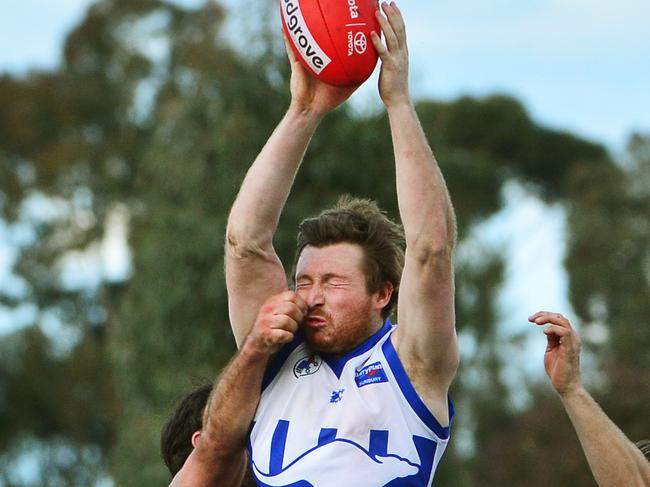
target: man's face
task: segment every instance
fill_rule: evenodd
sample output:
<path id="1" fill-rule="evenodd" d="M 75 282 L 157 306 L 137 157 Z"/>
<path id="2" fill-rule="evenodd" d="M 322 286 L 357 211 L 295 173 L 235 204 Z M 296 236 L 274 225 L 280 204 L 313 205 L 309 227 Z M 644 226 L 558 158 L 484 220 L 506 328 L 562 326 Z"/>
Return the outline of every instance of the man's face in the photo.
<path id="1" fill-rule="evenodd" d="M 382 322 L 381 309 L 387 304 L 390 294 L 386 297 L 384 292 L 370 294 L 367 289 L 366 277 L 362 269 L 363 251 L 359 245 L 347 243 L 339 243 L 319 248 L 311 246 L 305 247 L 298 260 L 296 268 L 296 292 L 308 303 L 309 311 L 302 325 L 306 340 L 314 351 L 336 354 L 343 354 L 353 349 L 373 333 Z"/>

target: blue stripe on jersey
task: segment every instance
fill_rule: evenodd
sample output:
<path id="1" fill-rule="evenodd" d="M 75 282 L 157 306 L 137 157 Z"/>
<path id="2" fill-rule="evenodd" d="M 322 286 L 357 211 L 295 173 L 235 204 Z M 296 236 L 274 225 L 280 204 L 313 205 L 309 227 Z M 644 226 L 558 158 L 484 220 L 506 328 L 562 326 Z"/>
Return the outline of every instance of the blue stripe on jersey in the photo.
<path id="1" fill-rule="evenodd" d="M 301 480 L 296 482 L 295 482 L 288 485 L 282 487 L 312 487 L 314 486 L 310 483 L 306 481 Z M 264 483 L 257 479 L 256 480 L 258 487 L 273 487 L 269 485 Z"/>
<path id="2" fill-rule="evenodd" d="M 450 427 L 443 427 L 425 405 L 415 390 L 394 348 L 390 336 L 382 346 L 383 352 L 403 394 L 407 401 L 418 416 L 440 439 L 449 439 Z M 454 410 L 450 399 L 448 399 L 449 409 L 449 417 L 450 425 L 453 418 Z"/>
<path id="3" fill-rule="evenodd" d="M 370 430 L 369 453 L 373 456 L 384 456 L 388 455 L 388 438 L 389 432 L 386 430 Z"/>
<path id="4" fill-rule="evenodd" d="M 321 446 L 330 443 L 335 440 L 338 430 L 335 428 L 321 428 L 319 435 L 318 442 L 318 446 Z"/>
<path id="5" fill-rule="evenodd" d="M 271 454 L 269 464 L 269 475 L 275 475 L 280 473 L 283 469 L 284 455 L 289 425 L 289 421 L 279 420 L 272 437 L 271 446 Z"/>

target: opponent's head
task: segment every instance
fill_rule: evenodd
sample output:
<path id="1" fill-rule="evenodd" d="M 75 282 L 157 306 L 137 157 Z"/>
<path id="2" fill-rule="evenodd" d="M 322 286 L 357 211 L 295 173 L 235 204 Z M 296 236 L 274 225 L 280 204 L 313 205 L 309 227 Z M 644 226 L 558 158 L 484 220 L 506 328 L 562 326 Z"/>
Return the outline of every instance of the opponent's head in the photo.
<path id="1" fill-rule="evenodd" d="M 213 388 L 210 382 L 194 389 L 184 396 L 179 403 L 171 417 L 167 421 L 161 432 L 161 455 L 173 478 L 178 473 L 197 444 L 202 429 L 205 410 Z M 247 469 L 240 487 L 253 487 L 257 485 Z"/>
<path id="2" fill-rule="evenodd" d="M 179 471 L 194 448 L 202 427 L 204 410 L 212 389 L 212 384 L 208 383 L 196 388 L 186 395 L 180 402 L 173 413 L 164 426 L 161 433 L 161 454 L 166 465 L 173 477 Z"/>
<path id="3" fill-rule="evenodd" d="M 322 303 L 308 301 L 311 317 L 313 307 L 321 308 L 315 311 L 316 315 L 337 321 L 361 326 L 376 314 L 381 318 L 387 318 L 396 304 L 404 259 L 404 237 L 401 227 L 389 219 L 372 201 L 343 196 L 335 207 L 324 211 L 317 217 L 304 220 L 300 225 L 299 229 L 293 275 L 298 293 L 307 296 L 323 290 L 318 297 Z M 365 338 L 362 330 L 360 336 L 350 336 L 350 343 Z M 345 342 L 345 334 L 339 329 L 336 335 Z M 319 351 L 339 351 L 325 348 Z M 361 286 L 354 286 L 361 281 Z"/>
<path id="4" fill-rule="evenodd" d="M 642 440 L 637 442 L 636 445 L 642 452 L 645 456 L 648 461 L 650 461 L 650 440 L 645 439 L 647 440 Z"/>

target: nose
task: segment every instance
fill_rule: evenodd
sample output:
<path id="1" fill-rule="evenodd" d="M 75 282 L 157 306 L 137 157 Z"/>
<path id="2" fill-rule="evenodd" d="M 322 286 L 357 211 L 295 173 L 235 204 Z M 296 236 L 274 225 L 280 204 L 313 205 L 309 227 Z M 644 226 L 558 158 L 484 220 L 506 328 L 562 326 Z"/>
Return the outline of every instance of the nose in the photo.
<path id="1" fill-rule="evenodd" d="M 310 309 L 324 304 L 324 295 L 321 287 L 318 283 L 314 283 L 316 284 L 312 285 L 306 298 L 307 304 Z"/>

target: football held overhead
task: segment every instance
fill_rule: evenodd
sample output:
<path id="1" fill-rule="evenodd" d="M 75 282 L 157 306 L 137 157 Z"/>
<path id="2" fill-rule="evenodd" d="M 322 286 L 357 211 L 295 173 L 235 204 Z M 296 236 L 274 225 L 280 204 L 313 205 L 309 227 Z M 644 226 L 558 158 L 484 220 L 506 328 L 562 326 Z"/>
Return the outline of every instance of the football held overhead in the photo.
<path id="1" fill-rule="evenodd" d="M 376 0 L 280 0 L 283 29 L 290 45 L 303 65 L 315 76 L 323 82 L 336 86 L 360 86 L 372 73 L 378 61 L 377 53 L 370 39 L 371 31 L 382 32 L 375 15 L 378 5 Z"/>

